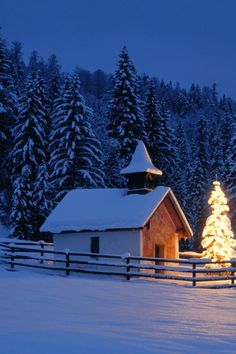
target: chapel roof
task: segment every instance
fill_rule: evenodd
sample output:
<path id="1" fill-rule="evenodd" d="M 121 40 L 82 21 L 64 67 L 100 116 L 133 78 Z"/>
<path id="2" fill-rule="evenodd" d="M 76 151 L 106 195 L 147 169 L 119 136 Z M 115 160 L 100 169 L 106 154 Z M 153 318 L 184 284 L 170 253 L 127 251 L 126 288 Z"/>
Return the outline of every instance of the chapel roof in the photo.
<path id="1" fill-rule="evenodd" d="M 158 207 L 162 202 L 166 196 L 170 197 L 175 208 L 188 235 L 191 236 L 192 232 L 187 220 L 179 204 L 170 188 L 162 186 L 159 186 L 151 192 L 144 195 L 140 194 L 127 194 L 127 189 L 76 189 L 69 191 L 65 197 L 58 204 L 48 217 L 41 227 L 42 232 L 58 233 L 71 231 L 75 232 L 86 231 L 98 231 L 122 229 L 138 229 L 143 228 Z"/>

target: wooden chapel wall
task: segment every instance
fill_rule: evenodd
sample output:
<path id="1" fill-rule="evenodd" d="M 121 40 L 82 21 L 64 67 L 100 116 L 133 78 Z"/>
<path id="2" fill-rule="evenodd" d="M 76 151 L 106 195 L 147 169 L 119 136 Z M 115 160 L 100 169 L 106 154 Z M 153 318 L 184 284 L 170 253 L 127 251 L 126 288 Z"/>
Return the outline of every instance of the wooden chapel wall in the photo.
<path id="1" fill-rule="evenodd" d="M 143 256 L 148 257 L 155 257 L 155 245 L 164 246 L 164 257 L 169 258 L 178 258 L 179 247 L 178 240 L 178 236 L 176 232 L 176 226 L 173 221 L 168 212 L 167 208 L 163 202 L 161 204 L 151 218 L 148 225 L 143 229 Z"/>

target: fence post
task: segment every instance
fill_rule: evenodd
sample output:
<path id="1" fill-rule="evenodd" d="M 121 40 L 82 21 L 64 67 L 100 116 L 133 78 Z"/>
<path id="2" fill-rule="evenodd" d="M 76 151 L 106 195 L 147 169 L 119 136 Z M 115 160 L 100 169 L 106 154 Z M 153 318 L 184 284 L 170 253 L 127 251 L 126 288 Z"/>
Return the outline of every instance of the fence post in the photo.
<path id="1" fill-rule="evenodd" d="M 196 263 L 192 263 L 192 270 L 193 268 L 192 277 L 195 278 L 196 278 L 196 273 L 194 271 L 196 268 Z M 192 285 L 195 286 L 196 286 L 196 280 L 193 280 Z"/>
<path id="2" fill-rule="evenodd" d="M 130 265 L 129 267 L 130 263 L 130 258 L 129 257 L 130 256 L 126 257 L 126 272 L 127 274 L 126 279 L 129 280 L 130 280 L 130 274 L 129 276 L 130 269 Z"/>
<path id="3" fill-rule="evenodd" d="M 66 254 L 66 275 L 69 276 L 70 274 L 70 258 L 69 249 L 66 249 L 64 250 Z"/>
<path id="4" fill-rule="evenodd" d="M 42 249 L 40 253 L 40 256 L 43 257 L 44 257 L 44 248 L 45 244 L 44 246 L 44 240 L 42 240 L 40 241 L 41 249 Z M 43 263 L 43 259 L 41 259 L 40 262 L 41 265 Z"/>
<path id="5" fill-rule="evenodd" d="M 10 269 L 13 270 L 14 270 L 14 259 L 15 259 L 14 255 L 15 247 L 14 249 L 15 244 L 13 243 L 10 244 L 11 250 L 11 262 Z"/>
<path id="6" fill-rule="evenodd" d="M 232 268 L 236 268 L 236 259 L 232 259 L 234 260 L 231 260 L 231 266 Z M 231 276 L 234 277 L 235 273 L 234 269 L 232 272 L 231 270 Z M 235 279 L 231 278 L 231 284 L 234 285 L 234 280 Z"/>

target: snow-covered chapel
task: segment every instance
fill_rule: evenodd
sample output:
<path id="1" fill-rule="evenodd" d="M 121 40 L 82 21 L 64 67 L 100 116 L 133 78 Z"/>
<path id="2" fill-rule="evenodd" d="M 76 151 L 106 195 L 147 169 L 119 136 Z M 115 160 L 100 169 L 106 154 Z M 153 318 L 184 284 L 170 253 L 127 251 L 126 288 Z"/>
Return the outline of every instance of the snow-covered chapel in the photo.
<path id="1" fill-rule="evenodd" d="M 49 232 L 53 234 L 55 249 L 62 250 L 66 248 L 78 252 L 105 253 L 116 254 L 128 253 L 137 256 L 179 258 L 179 239 L 192 237 L 192 230 L 171 188 L 163 186 L 157 186 L 158 179 L 162 172 L 154 166 L 143 142 L 139 141 L 131 161 L 129 165 L 120 172 L 127 177 L 128 185 L 126 189 L 79 189 L 71 190 L 55 208 L 41 227 L 41 232 Z"/>

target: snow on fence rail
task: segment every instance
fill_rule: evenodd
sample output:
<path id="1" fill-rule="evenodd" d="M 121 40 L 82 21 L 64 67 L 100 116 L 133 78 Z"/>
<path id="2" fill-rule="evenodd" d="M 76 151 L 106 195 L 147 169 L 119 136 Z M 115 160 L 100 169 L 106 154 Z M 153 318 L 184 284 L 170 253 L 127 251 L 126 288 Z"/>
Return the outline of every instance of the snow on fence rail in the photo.
<path id="1" fill-rule="evenodd" d="M 174 280 L 187 282 L 194 286 L 201 282 L 207 283 L 207 287 L 231 287 L 235 286 L 236 274 L 236 259 L 232 259 L 228 261 L 217 262 L 212 262 L 207 259 L 200 259 L 196 258 L 186 259 L 177 259 L 129 256 L 129 254 L 121 255 L 102 254 L 75 252 L 71 252 L 68 250 L 60 251 L 52 249 L 53 244 L 42 241 L 36 242 L 25 242 L 24 241 L 15 243 L 9 242 L 0 242 L 0 258 L 1 262 L 10 266 L 9 270 L 15 270 L 15 266 L 19 266 L 59 271 L 64 271 L 67 276 L 72 272 L 76 272 L 90 274 L 123 276 L 128 280 L 134 277 Z M 218 268 L 210 269 L 205 268 L 206 264 L 217 264 Z M 227 264 L 227 267 L 222 268 L 222 264 Z"/>

